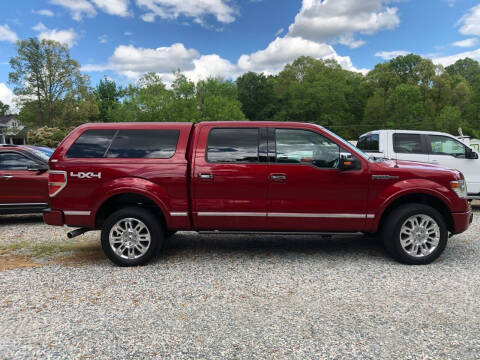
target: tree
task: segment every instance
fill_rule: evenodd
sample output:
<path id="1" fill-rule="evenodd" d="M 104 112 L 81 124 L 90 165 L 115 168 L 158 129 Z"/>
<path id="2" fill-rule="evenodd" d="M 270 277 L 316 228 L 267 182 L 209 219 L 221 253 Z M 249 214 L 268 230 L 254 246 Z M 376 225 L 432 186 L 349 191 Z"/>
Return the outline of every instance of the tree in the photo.
<path id="1" fill-rule="evenodd" d="M 451 65 L 446 67 L 446 71 L 452 76 L 459 75 L 461 76 L 471 84 L 480 76 L 480 63 L 470 58 L 466 58 L 462 59 L 456 61 L 455 63 Z"/>
<path id="2" fill-rule="evenodd" d="M 8 104 L 4 104 L 4 103 L 0 101 L 0 116 L 4 116 L 5 115 L 9 112 L 10 106 Z"/>
<path id="3" fill-rule="evenodd" d="M 217 78 L 207 78 L 209 79 L 199 81 L 196 86 L 196 90 L 198 105 L 198 109 L 200 112 L 200 117 L 201 121 L 237 120 L 244 120 L 245 116 L 241 109 L 242 104 L 239 102 L 237 94 L 237 87 L 235 83 Z"/>
<path id="4" fill-rule="evenodd" d="M 98 120 L 102 122 L 109 122 L 113 121 L 113 114 L 115 109 L 117 109 L 120 104 L 119 100 L 122 95 L 122 89 L 118 87 L 114 81 L 104 77 L 104 79 L 100 81 L 96 88 L 96 99 L 98 106 L 99 111 L 99 115 Z"/>
<path id="5" fill-rule="evenodd" d="M 37 126 L 48 124 L 53 127 L 56 110 L 55 104 L 68 96 L 74 97 L 79 87 L 88 85 L 88 78 L 80 73 L 80 67 L 79 63 L 70 58 L 68 47 L 52 40 L 44 40 L 40 41 L 34 38 L 17 42 L 16 49 L 16 56 L 12 57 L 9 62 L 12 70 L 9 74 L 9 81 L 15 85 L 14 93 L 20 96 L 28 102 L 35 98 L 37 109 Z"/>
<path id="6" fill-rule="evenodd" d="M 394 89 L 392 94 L 389 99 L 390 116 L 388 126 L 398 129 L 413 129 L 420 128 L 423 117 L 423 111 L 421 95 L 419 88 L 417 86 L 406 84 L 400 84 Z"/>
<path id="7" fill-rule="evenodd" d="M 271 120 L 274 116 L 276 104 L 276 98 L 274 90 L 274 81 L 272 81 L 272 77 L 269 78 L 263 74 L 258 74 L 253 72 L 249 72 L 237 78 L 236 82 L 238 90 L 238 98 L 242 105 L 242 110 L 247 119 L 255 121 L 264 120 Z"/>
<path id="8" fill-rule="evenodd" d="M 415 69 L 420 62 L 422 61 L 422 57 L 418 55 L 413 54 L 409 54 L 404 56 L 399 56 L 393 59 L 388 62 L 388 66 L 398 75 L 403 83 L 405 83 L 410 80 L 415 84 L 417 79 Z"/>

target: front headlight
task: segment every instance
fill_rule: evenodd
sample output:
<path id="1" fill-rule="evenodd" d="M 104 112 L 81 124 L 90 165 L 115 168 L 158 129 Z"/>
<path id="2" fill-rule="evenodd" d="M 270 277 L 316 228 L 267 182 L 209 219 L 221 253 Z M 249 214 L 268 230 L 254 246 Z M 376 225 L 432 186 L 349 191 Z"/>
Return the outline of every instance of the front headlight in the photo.
<path id="1" fill-rule="evenodd" d="M 467 190 L 466 183 L 464 179 L 459 180 L 451 181 L 450 184 L 451 189 L 456 193 L 459 198 L 467 198 Z"/>

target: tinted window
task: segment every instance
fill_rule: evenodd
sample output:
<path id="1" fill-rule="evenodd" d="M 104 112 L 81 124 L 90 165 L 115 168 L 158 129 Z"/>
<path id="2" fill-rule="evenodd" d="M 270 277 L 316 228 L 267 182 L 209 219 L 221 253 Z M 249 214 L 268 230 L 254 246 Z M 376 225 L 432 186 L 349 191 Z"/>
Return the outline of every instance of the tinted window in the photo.
<path id="1" fill-rule="evenodd" d="M 35 161 L 31 160 L 20 154 L 13 152 L 4 152 L 0 154 L 0 170 L 25 170 L 31 165 L 36 165 Z"/>
<path id="2" fill-rule="evenodd" d="M 87 130 L 80 136 L 70 148 L 67 153 L 66 156 L 70 158 L 103 158 L 105 153 L 107 149 L 110 144 L 113 137 L 116 132 L 115 130 Z"/>
<path id="3" fill-rule="evenodd" d="M 415 154 L 424 153 L 421 142 L 421 134 L 394 134 L 393 139 L 394 151 L 398 153 L 413 153 Z"/>
<path id="4" fill-rule="evenodd" d="M 358 142 L 357 147 L 362 150 L 372 152 L 379 152 L 379 135 L 377 134 L 370 134 L 372 135 L 368 135 L 360 137 Z"/>
<path id="5" fill-rule="evenodd" d="M 314 132 L 302 130 L 290 129 L 276 129 L 276 163 L 310 164 L 322 168 L 338 168 L 340 152 L 340 147 L 335 143 L 323 136 Z"/>
<path id="6" fill-rule="evenodd" d="M 465 146 L 458 141 L 446 136 L 430 135 L 429 140 L 431 151 L 432 154 L 441 155 L 450 155 L 456 157 L 466 157 L 466 150 Z"/>
<path id="7" fill-rule="evenodd" d="M 114 140 L 107 153 L 107 158 L 171 158 L 175 153 L 179 136 L 179 130 L 120 130 Z"/>
<path id="8" fill-rule="evenodd" d="M 207 161 L 210 162 L 232 163 L 241 162 L 258 162 L 259 160 L 258 154 L 259 138 L 259 129 L 231 128 L 226 129 L 212 129 L 209 134 L 207 145 Z"/>

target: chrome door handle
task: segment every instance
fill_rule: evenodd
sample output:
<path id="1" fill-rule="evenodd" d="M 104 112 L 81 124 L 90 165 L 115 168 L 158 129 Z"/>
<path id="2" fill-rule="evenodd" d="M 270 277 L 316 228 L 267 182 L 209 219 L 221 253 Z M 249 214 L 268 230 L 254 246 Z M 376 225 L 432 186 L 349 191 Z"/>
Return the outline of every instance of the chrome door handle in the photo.
<path id="1" fill-rule="evenodd" d="M 440 163 L 437 161 L 439 160 L 431 160 L 431 163 L 436 164 Z"/>
<path id="2" fill-rule="evenodd" d="M 12 178 L 14 176 L 8 175 L 2 175 L 1 174 L 0 179 L 7 179 L 7 180 Z"/>
<path id="3" fill-rule="evenodd" d="M 204 180 L 213 180 L 213 176 L 214 175 L 210 174 L 201 173 L 198 175 L 199 179 Z"/>
<path id="4" fill-rule="evenodd" d="M 270 174 L 270 179 L 273 181 L 282 182 L 280 181 L 285 181 L 286 179 L 286 175 L 284 174 Z"/>

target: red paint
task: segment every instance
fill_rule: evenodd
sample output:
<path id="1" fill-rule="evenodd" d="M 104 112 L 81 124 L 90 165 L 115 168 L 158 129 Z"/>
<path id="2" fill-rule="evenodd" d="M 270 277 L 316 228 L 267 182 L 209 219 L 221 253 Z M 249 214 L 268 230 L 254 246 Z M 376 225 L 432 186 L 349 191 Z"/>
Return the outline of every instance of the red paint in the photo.
<path id="1" fill-rule="evenodd" d="M 0 169 L 0 204 L 17 204 L 40 203 L 48 203 L 49 198 L 47 184 L 48 172 L 44 171 L 12 170 L 4 170 Z M 0 149 L 1 152 L 12 152 L 20 154 L 24 156 L 28 156 L 28 150 L 21 147 L 14 147 L 2 146 Z"/>
<path id="2" fill-rule="evenodd" d="M 465 231 L 468 226 L 471 211 L 466 200 L 459 198 L 449 187 L 450 181 L 460 179 L 459 172 L 432 165 L 398 161 L 370 162 L 352 149 L 348 148 L 335 137 L 318 126 L 310 124 L 277 122 L 206 122 L 194 125 L 182 123 L 146 123 L 88 124 L 75 129 L 59 146 L 51 158 L 50 165 L 51 170 L 67 171 L 68 185 L 50 200 L 50 207 L 56 211 L 75 211 L 92 212 L 89 216 L 81 215 L 45 216 L 45 222 L 58 226 L 60 217 L 66 225 L 96 228 L 96 214 L 104 202 L 116 195 L 130 193 L 141 195 L 153 201 L 163 214 L 169 229 L 184 230 L 236 230 L 376 232 L 383 213 L 396 199 L 411 194 L 425 194 L 435 197 L 446 205 L 452 214 L 455 232 Z M 252 128 L 284 128 L 303 129 L 319 133 L 333 141 L 361 161 L 360 170 L 343 171 L 336 169 L 320 169 L 308 163 L 309 159 L 304 157 L 299 164 L 270 163 L 266 162 L 229 164 L 210 163 L 206 161 L 206 142 L 210 130 L 217 127 Z M 180 130 L 180 135 L 175 155 L 169 159 L 65 159 L 64 155 L 74 141 L 86 130 L 91 129 L 159 129 Z M 88 172 L 101 173 L 101 178 L 81 179 L 70 176 L 70 172 Z M 391 176 L 391 179 L 373 180 L 374 175 Z M 238 216 L 225 216 L 220 213 L 234 213 Z M 189 216 L 177 216 L 185 212 Z M 256 216 L 245 216 L 246 212 Z"/>

